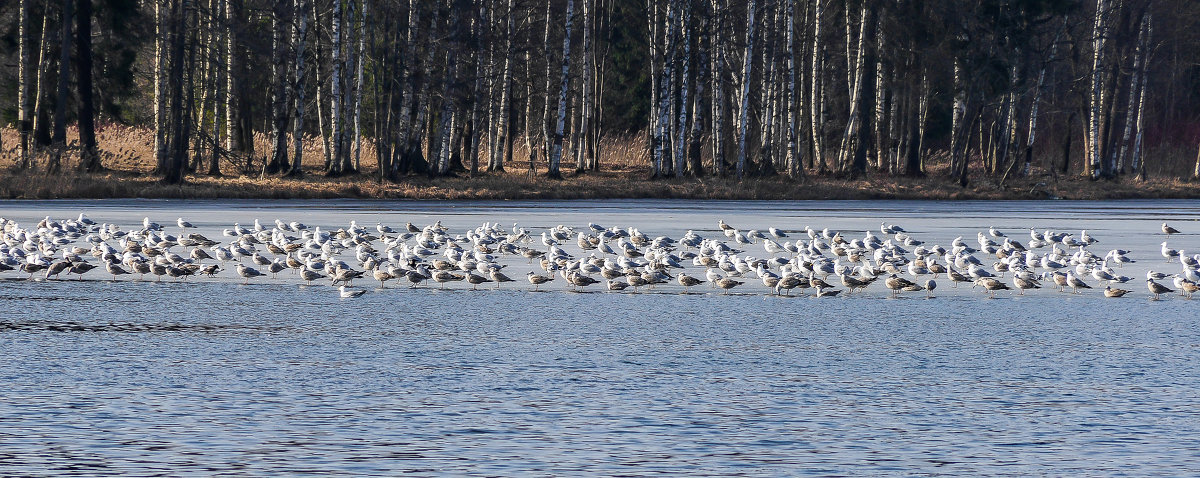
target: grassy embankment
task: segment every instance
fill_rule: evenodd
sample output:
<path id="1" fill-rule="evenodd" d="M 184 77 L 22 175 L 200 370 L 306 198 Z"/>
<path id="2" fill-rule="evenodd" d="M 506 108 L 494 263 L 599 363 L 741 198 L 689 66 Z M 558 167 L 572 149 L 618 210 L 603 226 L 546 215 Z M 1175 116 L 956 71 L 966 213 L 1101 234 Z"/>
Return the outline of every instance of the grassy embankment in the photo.
<path id="1" fill-rule="evenodd" d="M 380 182 L 372 173 L 377 168 L 369 144 L 362 151 L 362 174 L 328 178 L 312 169 L 299 180 L 238 174 L 237 165 L 222 163 L 223 177 L 190 175 L 184 185 L 165 185 L 153 174 L 152 134 L 143 128 L 108 127 L 98 133 L 103 165 L 111 171 L 92 175 L 76 173 L 77 154 L 70 152 L 59 175 L 44 173 L 45 154 L 37 156 L 33 171 L 14 171 L 16 135 L 11 128 L 0 129 L 0 198 L 25 199 L 74 198 L 244 198 L 285 199 L 356 198 L 467 199 L 699 198 L 718 199 L 1046 199 L 1200 198 L 1200 184 L 1184 180 L 1190 166 L 1184 153 L 1169 155 L 1174 160 L 1155 163 L 1149 181 L 1139 182 L 1127 177 L 1114 181 L 1092 181 L 1074 176 L 1053 175 L 1039 171 L 1034 177 L 1011 180 L 1002 188 L 995 177 L 973 172 L 967 189 L 945 177 L 946 163 L 937 157 L 928 161 L 928 177 L 912 178 L 870 174 L 865 179 L 849 180 L 814 175 L 798 181 L 783 177 L 752 178 L 742 181 L 711 177 L 648 181 L 648 158 L 641 140 L 606 140 L 601 148 L 601 171 L 574 175 L 572 161 L 564 161 L 565 180 L 550 180 L 540 174 L 530 175 L 523 147 L 518 146 L 507 172 L 432 179 L 422 175 L 410 176 L 397 183 Z M 305 142 L 304 164 L 312 166 L 323 163 L 322 147 L 316 140 Z M 256 139 L 256 151 L 268 151 L 265 137 Z"/>

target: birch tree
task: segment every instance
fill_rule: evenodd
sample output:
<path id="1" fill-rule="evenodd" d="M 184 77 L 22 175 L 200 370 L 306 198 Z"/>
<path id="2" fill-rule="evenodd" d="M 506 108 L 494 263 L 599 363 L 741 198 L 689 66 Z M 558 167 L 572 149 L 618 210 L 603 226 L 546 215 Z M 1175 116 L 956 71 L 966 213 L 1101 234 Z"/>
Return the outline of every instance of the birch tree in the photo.
<path id="1" fill-rule="evenodd" d="M 29 149 L 30 137 L 29 100 L 29 24 L 29 0 L 20 0 L 19 5 L 18 47 L 19 51 L 18 80 L 18 160 L 17 165 L 18 169 L 30 168 L 30 153 Z"/>
<path id="2" fill-rule="evenodd" d="M 568 0 L 567 5 L 562 57 L 557 119 L 555 129 L 547 176 L 554 179 L 562 179 L 559 165 L 561 160 L 563 147 L 563 137 L 566 114 L 566 105 L 569 83 L 570 45 L 573 15 L 574 0 Z"/>
<path id="3" fill-rule="evenodd" d="M 740 105 L 738 127 L 738 148 L 736 168 L 736 175 L 738 180 L 742 180 L 745 174 L 746 148 L 746 137 L 748 126 L 748 120 L 750 89 L 752 74 L 751 68 L 754 50 L 755 30 L 756 25 L 755 18 L 757 0 L 751 0 L 747 10 L 748 19 L 744 60 L 742 71 L 741 93 L 739 99 Z"/>
<path id="4" fill-rule="evenodd" d="M 294 119 L 292 132 L 294 157 L 287 175 L 295 177 L 303 174 L 302 165 L 305 105 L 306 98 L 304 85 L 305 75 L 305 51 L 308 22 L 309 0 L 295 0 L 294 9 L 297 20 L 293 35 L 295 43 L 295 66 L 292 84 L 294 103 Z"/>

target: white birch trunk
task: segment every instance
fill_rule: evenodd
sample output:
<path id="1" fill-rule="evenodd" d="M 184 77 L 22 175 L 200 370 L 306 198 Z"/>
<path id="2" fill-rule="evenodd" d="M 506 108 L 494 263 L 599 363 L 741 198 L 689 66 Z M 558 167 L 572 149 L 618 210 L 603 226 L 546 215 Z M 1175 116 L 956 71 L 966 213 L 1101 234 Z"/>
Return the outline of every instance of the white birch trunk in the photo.
<path id="1" fill-rule="evenodd" d="M 331 139 L 333 154 L 331 162 L 330 160 L 328 173 L 336 175 L 342 172 L 342 167 L 344 154 L 343 143 L 342 112 L 343 91 L 342 80 L 343 73 L 342 48 L 342 21 L 343 13 L 342 0 L 333 0 L 333 6 L 331 24 L 331 65 L 332 69 L 331 80 Z"/>
<path id="2" fill-rule="evenodd" d="M 680 59 L 682 70 L 679 83 L 680 89 L 679 112 L 676 130 L 677 137 L 674 155 L 675 177 L 682 177 L 684 172 L 685 152 L 685 139 L 687 135 L 687 122 L 688 100 L 690 77 L 690 38 L 690 4 L 686 2 L 681 2 L 682 11 L 678 20 L 680 26 L 677 28 L 683 31 L 683 53 Z"/>
<path id="3" fill-rule="evenodd" d="M 654 0 L 647 0 L 647 11 L 649 39 L 648 43 L 650 58 L 649 62 L 651 87 L 649 131 L 653 177 L 658 178 L 662 173 L 662 154 L 661 119 L 659 115 L 659 106 L 660 96 L 659 87 L 660 81 L 658 77 L 659 73 L 656 69 L 658 65 L 658 46 L 659 38 L 658 3 Z"/>
<path id="4" fill-rule="evenodd" d="M 304 128 L 305 100 L 306 102 L 304 83 L 305 74 L 304 53 L 306 42 L 308 15 L 308 0 L 295 0 L 296 15 L 298 15 L 297 26 L 293 33 L 296 44 L 295 68 L 293 82 L 295 102 L 295 114 L 293 130 L 293 141 L 294 157 L 291 167 L 290 175 L 302 175 L 303 138 Z"/>
<path id="5" fill-rule="evenodd" d="M 286 121 L 287 115 L 286 101 L 288 88 L 286 77 L 287 62 L 285 52 L 285 20 L 283 16 L 286 4 L 279 0 L 272 7 L 272 82 L 271 89 L 272 93 L 271 108 L 272 120 L 271 124 L 272 156 L 270 163 L 281 168 L 287 161 Z"/>
<path id="6" fill-rule="evenodd" d="M 488 140 L 495 143 L 489 158 L 489 171 L 504 171 L 504 155 L 509 140 L 507 136 L 513 92 L 513 48 L 515 0 L 508 0 L 507 5 L 505 35 L 505 55 L 501 81 L 501 96 L 499 108 L 497 125 L 494 134 Z"/>
<path id="7" fill-rule="evenodd" d="M 233 28 L 233 20 L 235 16 L 233 10 L 232 0 L 222 0 L 225 24 L 223 28 L 224 32 L 226 61 L 225 62 L 225 119 L 226 141 L 225 150 L 230 153 L 239 147 L 235 131 L 237 123 L 237 99 L 236 95 L 237 81 L 235 69 L 236 49 L 236 40 Z M 165 155 L 165 141 L 163 154 Z"/>
<path id="8" fill-rule="evenodd" d="M 593 0 L 582 0 L 582 17 L 583 22 L 582 31 L 581 85 L 582 90 L 581 99 L 578 109 L 579 119 L 579 126 L 578 137 L 583 144 L 573 145 L 576 157 L 576 172 L 581 172 L 586 169 L 588 160 L 590 137 L 592 96 L 592 17 L 591 4 Z"/>
<path id="9" fill-rule="evenodd" d="M 819 163 L 819 170 L 823 173 L 826 169 L 826 163 L 824 155 L 824 99 L 822 26 L 825 6 L 825 0 L 815 0 L 813 22 L 814 27 L 813 35 L 812 66 L 810 77 L 811 84 L 810 113 L 810 119 L 812 126 L 812 144 L 815 163 Z"/>
<path id="10" fill-rule="evenodd" d="M 550 117 L 554 103 L 553 92 L 553 51 L 551 41 L 552 9 L 552 0 L 546 0 L 546 15 L 544 37 L 544 55 L 546 63 L 546 72 L 545 76 L 546 84 L 544 91 L 544 106 L 542 120 L 543 141 L 541 145 L 542 155 L 546 160 L 549 167 L 550 162 L 550 149 L 553 142 Z"/>
<path id="11" fill-rule="evenodd" d="M 353 140 L 354 170 L 361 170 L 361 112 L 363 92 L 363 71 L 365 47 L 366 25 L 365 19 L 368 14 L 369 0 L 362 0 L 361 6 L 358 10 L 357 37 L 358 43 L 355 61 L 356 75 L 356 83 L 354 95 L 353 124 Z"/>
<path id="12" fill-rule="evenodd" d="M 787 0 L 786 5 L 787 12 L 786 29 L 787 55 L 787 86 L 786 97 L 787 133 L 787 146 L 785 160 L 790 176 L 796 176 L 803 173 L 797 149 L 796 103 L 795 40 L 794 30 L 795 18 L 795 0 Z"/>
<path id="13" fill-rule="evenodd" d="M 1134 124 L 1141 112 L 1134 109 L 1141 89 L 1145 87 L 1140 83 L 1142 69 L 1146 60 L 1145 56 L 1147 52 L 1146 38 L 1148 26 L 1149 13 L 1146 13 L 1140 23 L 1139 34 L 1139 40 L 1135 51 L 1133 72 L 1130 76 L 1130 91 L 1126 113 L 1125 124 L 1116 165 L 1115 171 L 1124 173 L 1126 169 L 1126 160 Z"/>
<path id="14" fill-rule="evenodd" d="M 1101 172 L 1103 159 L 1102 144 L 1102 118 L 1105 95 L 1104 90 L 1104 75 L 1103 70 L 1105 59 L 1104 53 L 1107 33 L 1107 16 L 1110 0 L 1097 0 L 1092 40 L 1093 58 L 1091 76 L 1088 133 L 1088 162 L 1087 173 L 1093 178 L 1098 178 Z"/>
<path id="15" fill-rule="evenodd" d="M 568 0 L 566 14 L 565 28 L 562 57 L 557 119 L 553 140 L 554 142 L 550 157 L 549 176 L 555 178 L 561 177 L 560 167 L 563 145 L 563 135 L 565 127 L 566 111 L 566 105 L 569 83 L 570 51 L 570 40 L 572 27 L 574 0 Z"/>
<path id="16" fill-rule="evenodd" d="M 713 170 L 715 175 L 720 176 L 724 175 L 725 142 L 724 129 L 725 114 L 724 103 L 725 99 L 724 90 L 724 42 L 721 41 L 720 34 L 723 25 L 721 13 L 723 9 L 723 0 L 711 0 L 713 13 L 716 18 L 716 27 L 710 37 L 712 61 L 711 74 L 713 95 L 712 102 L 712 126 Z"/>
<path id="17" fill-rule="evenodd" d="M 29 146 L 30 140 L 29 99 L 28 91 L 30 54 L 28 45 L 29 25 L 29 0 L 20 0 L 19 6 L 18 47 L 19 52 L 18 57 L 19 62 L 18 71 L 18 114 L 19 150 L 18 167 L 23 169 L 30 167 L 30 159 Z"/>
<path id="18" fill-rule="evenodd" d="M 1142 88 L 1139 96 L 1139 103 L 1137 109 L 1137 114 L 1136 131 L 1131 161 L 1134 169 L 1138 172 L 1137 177 L 1142 180 L 1146 179 L 1146 171 L 1144 158 L 1142 158 L 1144 111 L 1146 97 L 1147 73 L 1148 69 L 1146 60 L 1142 62 L 1142 70 L 1140 71 Z M 1146 33 L 1144 41 L 1148 46 L 1153 32 L 1152 16 L 1148 13 L 1145 22 Z M 1193 175 L 1194 178 L 1200 178 L 1200 156 L 1198 156 L 1196 168 Z"/>
<path id="19" fill-rule="evenodd" d="M 853 66 L 853 75 L 850 79 L 850 103 L 849 114 L 838 157 L 838 169 L 844 171 L 850 169 L 851 157 L 855 139 L 861 122 L 859 117 L 862 106 L 863 77 L 865 64 L 863 52 L 865 32 L 867 22 L 867 5 L 864 1 L 859 30 L 856 49 L 857 53 Z M 848 29 L 847 39 L 850 39 L 850 29 Z"/>
<path id="20" fill-rule="evenodd" d="M 738 129 L 738 152 L 736 170 L 736 175 L 739 180 L 743 179 L 745 173 L 746 141 L 749 105 L 750 86 L 752 72 L 751 68 L 753 56 L 754 38 L 756 24 L 755 17 L 757 0 L 751 0 L 748 9 L 748 16 L 747 39 L 744 62 L 743 66 Z"/>
<path id="21" fill-rule="evenodd" d="M 667 163 L 669 151 L 671 122 L 670 118 L 673 80 L 674 74 L 675 39 L 676 31 L 675 26 L 676 2 L 672 1 L 668 5 L 666 24 L 667 30 L 663 39 L 664 43 L 663 60 L 660 72 L 661 77 L 657 79 L 659 89 L 657 95 L 658 104 L 655 108 L 654 161 L 654 177 L 660 177 L 669 173 L 670 169 Z"/>

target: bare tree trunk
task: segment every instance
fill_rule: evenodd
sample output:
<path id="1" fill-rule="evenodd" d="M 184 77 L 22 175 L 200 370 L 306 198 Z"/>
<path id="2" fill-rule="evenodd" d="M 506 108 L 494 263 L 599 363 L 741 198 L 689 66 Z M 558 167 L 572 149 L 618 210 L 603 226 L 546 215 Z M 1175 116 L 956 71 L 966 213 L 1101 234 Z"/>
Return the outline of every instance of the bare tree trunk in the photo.
<path id="1" fill-rule="evenodd" d="M 62 5 L 61 21 L 60 54 L 57 91 L 55 106 L 52 140 L 55 149 L 53 161 L 57 164 L 66 145 L 66 110 L 69 92 L 70 80 L 70 64 L 73 10 L 73 0 L 63 0 Z"/>
<path id="2" fill-rule="evenodd" d="M 677 127 L 677 139 L 674 154 L 675 177 L 683 177 L 685 162 L 685 140 L 687 135 L 688 101 L 689 84 L 691 80 L 690 70 L 691 56 L 691 27 L 690 23 L 691 13 L 690 2 L 682 1 L 682 11 L 679 16 L 680 28 L 683 32 L 683 53 L 680 59 L 682 70 L 679 83 L 680 89 L 680 103 Z"/>
<path id="3" fill-rule="evenodd" d="M 200 18 L 201 12 L 206 10 L 211 12 L 212 0 L 199 0 L 198 3 L 204 8 L 197 8 L 196 21 L 197 25 L 196 40 L 192 42 L 191 51 L 188 56 L 194 57 L 196 49 L 202 45 L 206 52 L 202 53 L 199 71 L 201 76 L 200 81 L 201 85 L 198 89 L 201 95 L 198 108 L 190 108 L 194 116 L 190 123 L 199 131 L 194 135 L 188 135 L 192 143 L 191 158 L 187 168 L 188 172 L 194 172 L 200 170 L 204 152 L 204 128 L 211 110 L 209 103 L 214 82 L 212 67 L 211 55 L 208 51 L 211 47 L 214 28 L 210 15 L 202 24 Z M 188 95 L 194 95 L 194 91 L 190 91 Z"/>
<path id="4" fill-rule="evenodd" d="M 492 78 L 493 71 L 482 52 L 477 50 L 473 56 L 475 61 L 474 83 L 470 103 L 470 115 L 467 126 L 469 133 L 466 137 L 466 144 L 463 149 L 466 156 L 462 161 L 470 161 L 469 173 L 473 177 L 478 174 L 479 153 L 479 145 L 482 138 L 482 123 L 485 116 L 491 117 L 489 112 L 482 111 L 486 103 L 496 103 L 486 98 L 489 89 L 487 83 L 499 83 Z M 472 23 L 472 37 L 477 38 L 483 37 L 489 24 L 486 5 L 480 1 L 477 14 Z M 489 140 L 493 143 L 497 142 L 492 129 L 493 136 Z M 494 160 L 489 154 L 489 163 Z"/>
<path id="5" fill-rule="evenodd" d="M 288 22 L 286 10 L 288 3 L 282 0 L 277 0 L 272 7 L 272 35 L 271 70 L 272 74 L 271 89 L 271 109 L 272 115 L 271 130 L 272 156 L 268 164 L 264 165 L 264 171 L 272 174 L 281 170 L 288 171 L 287 134 L 287 66 L 285 37 L 285 28 Z"/>
<path id="6" fill-rule="evenodd" d="M 582 22 L 581 74 L 580 83 L 582 91 L 578 110 L 579 120 L 579 127 L 578 136 L 583 144 L 573 145 L 576 157 L 576 174 L 586 171 L 590 149 L 590 123 L 592 99 L 592 75 L 593 71 L 592 56 L 592 11 L 591 4 L 593 0 L 582 0 Z"/>
<path id="7" fill-rule="evenodd" d="M 787 87 L 785 104 L 787 119 L 787 143 L 785 159 L 788 169 L 789 175 L 793 177 L 802 176 L 804 172 L 798 152 L 798 131 L 796 121 L 796 84 L 797 86 L 795 60 L 796 46 L 794 29 L 796 19 L 795 0 L 787 0 L 786 5 L 787 12 L 786 16 L 787 68 Z"/>
<path id="8" fill-rule="evenodd" d="M 361 170 L 361 116 L 363 89 L 363 71 L 366 29 L 366 17 L 370 0 L 361 0 L 361 4 L 358 9 L 356 34 L 358 46 L 354 61 L 356 73 L 353 107 L 353 171 Z"/>
<path id="9" fill-rule="evenodd" d="M 327 99 L 324 92 L 325 88 L 325 74 L 322 68 L 324 60 L 324 53 L 321 31 L 321 18 L 317 6 L 318 2 L 314 0 L 310 2 L 312 6 L 312 17 L 314 32 L 314 56 L 315 100 L 318 135 L 321 140 L 324 161 L 322 169 L 328 171 L 332 164 L 333 152 L 332 138 L 327 133 L 327 128 L 324 111 Z"/>
<path id="10" fill-rule="evenodd" d="M 238 92 L 240 88 L 240 80 L 238 76 L 238 34 L 235 24 L 234 0 L 223 0 L 225 20 L 225 51 L 226 57 L 225 80 L 225 117 L 226 143 L 225 150 L 230 153 L 243 150 L 242 135 L 238 133 L 241 124 L 239 110 Z"/>
<path id="11" fill-rule="evenodd" d="M 746 154 L 746 137 L 748 126 L 748 120 L 750 85 L 752 78 L 752 71 L 751 67 L 753 56 L 756 24 L 755 17 L 757 0 L 751 0 L 748 9 L 747 37 L 742 75 L 738 129 L 738 152 L 736 170 L 737 180 L 744 179 Z"/>
<path id="12" fill-rule="evenodd" d="M 813 132 L 812 145 L 814 160 L 818 165 L 820 172 L 825 172 L 827 167 L 824 155 L 824 78 L 824 43 L 822 37 L 822 27 L 826 0 L 816 0 L 814 4 L 812 66 L 810 77 L 811 84 L 810 113 L 810 120 Z"/>
<path id="13" fill-rule="evenodd" d="M 1137 119 L 1136 130 L 1131 162 L 1137 173 L 1137 179 L 1145 181 L 1146 177 L 1146 170 L 1145 161 L 1142 154 L 1146 95 L 1147 85 L 1148 60 L 1143 57 L 1140 74 L 1142 87 L 1140 92 L 1136 115 Z M 1145 46 L 1149 45 L 1153 31 L 1152 17 L 1148 12 L 1143 24 L 1144 32 L 1141 45 Z M 1198 155 L 1196 168 L 1193 174 L 1193 178 L 1200 178 L 1200 155 Z"/>
<path id="14" fill-rule="evenodd" d="M 676 25 L 675 19 L 677 2 L 673 1 L 668 4 L 666 25 L 667 29 L 664 38 L 663 62 L 659 72 L 657 100 L 657 105 L 654 110 L 654 122 L 656 126 L 654 136 L 654 177 L 659 178 L 668 175 L 672 172 L 668 163 L 670 143 L 669 135 L 672 91 L 674 68 Z"/>
<path id="15" fill-rule="evenodd" d="M 506 16 L 504 62 L 502 72 L 499 110 L 493 136 L 489 137 L 490 149 L 488 171 L 498 172 L 504 170 L 504 157 L 506 146 L 511 140 L 508 134 L 513 92 L 513 59 L 515 27 L 514 22 L 515 0 L 507 0 Z"/>
<path id="16" fill-rule="evenodd" d="M 153 105 L 154 113 L 154 148 L 156 160 L 155 174 L 160 174 L 165 171 L 168 159 L 167 128 L 167 114 L 164 96 L 165 92 L 165 73 L 167 57 L 167 20 L 163 11 L 163 3 L 168 0 L 152 0 L 154 4 L 155 25 L 154 30 L 154 42 L 155 50 L 153 75 L 154 97 Z"/>
<path id="17" fill-rule="evenodd" d="M 875 99 L 874 118 L 874 136 L 873 140 L 874 158 L 873 165 L 875 169 L 881 171 L 890 166 L 890 173 L 896 173 L 896 163 L 888 161 L 886 166 L 884 160 L 889 142 L 886 127 L 886 118 L 889 100 L 894 102 L 896 94 L 889 92 L 887 67 L 890 66 L 885 63 L 885 28 L 881 24 L 877 29 L 874 50 L 876 59 L 875 66 L 875 84 L 874 95 Z"/>
<path id="18" fill-rule="evenodd" d="M 647 0 L 647 4 L 649 64 L 650 76 L 650 118 L 648 130 L 649 144 L 652 157 L 652 178 L 658 178 L 662 176 L 662 137 L 661 130 L 662 124 L 659 112 L 659 104 L 661 100 L 659 70 L 657 70 L 659 59 L 659 31 L 661 24 L 658 18 L 659 5 L 655 0 Z M 672 2 L 667 2 L 669 7 Z"/>
<path id="19" fill-rule="evenodd" d="M 868 24 L 874 23 L 868 17 L 868 10 L 867 5 L 864 1 L 863 9 L 860 16 L 859 32 L 857 38 L 856 54 L 853 69 L 852 83 L 850 87 L 850 109 L 846 129 L 844 133 L 838 158 L 838 167 L 843 171 L 850 170 L 853 177 L 865 173 L 865 164 L 858 164 L 857 160 L 852 157 L 861 125 L 861 118 L 864 107 L 863 81 L 866 54 L 864 50 Z"/>
<path id="20" fill-rule="evenodd" d="M 1139 91 L 1143 87 L 1140 83 L 1141 73 L 1147 52 L 1147 47 L 1145 37 L 1147 33 L 1149 15 L 1147 11 L 1141 19 L 1139 31 L 1139 40 L 1135 52 L 1133 62 L 1133 70 L 1130 76 L 1129 96 L 1126 111 L 1124 128 L 1117 157 L 1116 174 L 1124 174 L 1126 170 L 1126 158 L 1130 149 L 1129 144 L 1134 125 L 1137 121 L 1137 102 Z"/>
<path id="21" fill-rule="evenodd" d="M 170 104 L 169 115 L 170 131 L 169 140 L 170 156 L 167 163 L 164 176 L 164 181 L 169 184 L 182 184 L 184 177 L 184 169 L 186 161 L 186 139 L 184 135 L 183 95 L 185 35 L 187 30 L 186 19 L 186 14 L 189 9 L 188 0 L 171 0 L 172 4 L 171 21 L 173 28 L 171 32 L 170 75 Z"/>
<path id="22" fill-rule="evenodd" d="M 546 61 L 546 72 L 545 76 L 546 84 L 544 91 L 544 108 L 541 122 L 543 141 L 541 145 L 542 156 L 546 158 L 548 166 L 550 161 L 550 146 L 553 142 L 550 118 L 553 101 L 553 93 L 552 89 L 553 83 L 553 49 L 551 41 L 552 9 L 553 0 L 546 0 L 546 15 L 544 37 L 544 54 Z"/>
<path id="23" fill-rule="evenodd" d="M 707 75 L 709 64 L 708 56 L 712 48 L 711 43 L 708 42 L 709 34 L 697 38 L 697 45 L 699 52 L 697 63 L 698 72 L 695 81 L 695 93 L 693 97 L 691 127 L 688 140 L 689 144 L 687 148 L 688 170 L 691 175 L 699 177 L 704 175 L 704 171 L 701 158 L 701 152 L 703 137 L 703 126 L 704 118 L 702 104 L 706 84 L 708 80 Z M 702 31 L 711 26 L 710 20 L 703 20 L 706 27 L 700 30 Z"/>
<path id="24" fill-rule="evenodd" d="M 970 135 L 969 127 L 966 123 L 967 101 L 966 81 L 962 69 L 962 60 L 954 58 L 954 94 L 952 110 L 952 122 L 950 140 L 951 176 L 961 175 L 965 177 L 965 157 L 966 143 Z"/>
<path id="25" fill-rule="evenodd" d="M 1100 177 L 1104 168 L 1103 133 L 1103 114 L 1106 96 L 1104 87 L 1105 79 L 1104 73 L 1106 40 L 1108 29 L 1108 11 L 1110 7 L 1110 0 L 1097 0 L 1092 41 L 1092 64 L 1089 107 L 1088 128 L 1088 159 L 1086 173 L 1093 179 Z"/>
<path id="26" fill-rule="evenodd" d="M 413 122 L 413 106 L 417 105 L 416 92 L 416 85 L 417 79 L 415 75 L 417 59 L 416 50 L 416 35 L 419 23 L 420 3 L 416 0 L 410 0 L 409 4 L 408 21 L 404 51 L 407 56 L 404 60 L 402 82 L 403 88 L 399 118 L 397 146 L 401 151 L 400 161 L 393 164 L 392 170 L 388 177 L 394 180 L 401 169 L 406 173 L 411 170 L 412 150 L 410 142 L 414 136 L 413 131 L 416 126 Z"/>
<path id="27" fill-rule="evenodd" d="M 332 64 L 331 85 L 331 139 L 333 156 L 328 166 L 327 175 L 334 176 L 341 174 L 345 157 L 342 120 L 343 104 L 343 80 L 342 37 L 343 11 L 342 0 L 333 0 L 333 6 L 331 22 L 331 60 Z"/>
<path id="28" fill-rule="evenodd" d="M 574 0 L 568 0 L 567 6 L 565 31 L 563 45 L 563 50 L 558 108 L 558 117 L 555 132 L 553 139 L 554 143 L 550 158 L 550 165 L 547 174 L 550 178 L 561 179 L 561 174 L 559 165 L 562 155 L 564 129 L 565 125 L 566 103 L 569 84 L 570 48 L 570 43 L 573 15 Z"/>
<path id="29" fill-rule="evenodd" d="M 30 144 L 31 124 L 29 116 L 29 80 L 30 76 L 29 65 L 30 61 L 29 42 L 29 0 L 20 0 L 19 6 L 18 47 L 19 52 L 18 81 L 18 113 L 19 155 L 17 165 L 17 169 L 25 169 L 31 167 L 31 160 L 29 148 Z"/>
<path id="30" fill-rule="evenodd" d="M 918 124 L 914 127 L 909 127 L 913 130 L 914 136 L 910 141 L 906 168 L 906 174 L 910 176 L 921 176 L 925 175 L 924 160 L 924 152 L 923 148 L 929 109 L 930 85 L 928 75 L 923 72 L 920 88 L 917 111 L 917 120 Z"/>
<path id="31" fill-rule="evenodd" d="M 713 174 L 719 177 L 724 175 L 725 142 L 724 127 L 725 113 L 724 104 L 725 100 L 724 91 L 724 43 L 721 41 L 724 23 L 722 20 L 723 0 L 711 0 L 712 9 L 716 24 L 710 33 L 710 40 L 712 60 L 712 96 L 712 122 L 711 131 L 713 147 Z"/>
<path id="32" fill-rule="evenodd" d="M 299 176 L 303 174 L 302 165 L 305 103 L 306 98 L 304 84 L 305 75 L 304 54 L 307 32 L 309 0 L 295 0 L 294 7 L 298 16 L 297 25 L 293 32 L 294 40 L 296 44 L 295 69 L 292 87 L 294 91 L 295 105 L 295 115 L 293 127 L 293 144 L 294 156 L 288 176 Z"/>
<path id="33" fill-rule="evenodd" d="M 51 141 L 50 133 L 46 123 L 49 119 L 45 104 L 46 96 L 46 87 L 49 61 L 49 22 L 50 18 L 48 1 L 43 10 L 43 18 L 38 49 L 38 57 L 36 71 L 36 80 L 32 121 L 33 144 L 39 149 L 49 145 Z"/>
<path id="34" fill-rule="evenodd" d="M 93 100 L 94 93 L 92 75 L 93 58 L 91 26 L 92 8 L 92 0 L 80 0 L 76 15 L 76 44 L 77 76 L 80 104 L 78 126 L 81 148 L 81 168 L 87 172 L 98 172 L 103 170 L 97 149 L 95 133 L 95 114 Z"/>
<path id="35" fill-rule="evenodd" d="M 530 49 L 526 49 L 524 56 L 526 88 L 523 137 L 528 159 L 529 168 L 528 173 L 531 178 L 536 175 L 536 161 L 537 151 L 533 144 L 532 137 L 534 133 L 531 129 L 532 122 L 534 118 L 532 113 L 533 109 L 533 100 L 534 96 L 532 72 L 533 68 Z"/>

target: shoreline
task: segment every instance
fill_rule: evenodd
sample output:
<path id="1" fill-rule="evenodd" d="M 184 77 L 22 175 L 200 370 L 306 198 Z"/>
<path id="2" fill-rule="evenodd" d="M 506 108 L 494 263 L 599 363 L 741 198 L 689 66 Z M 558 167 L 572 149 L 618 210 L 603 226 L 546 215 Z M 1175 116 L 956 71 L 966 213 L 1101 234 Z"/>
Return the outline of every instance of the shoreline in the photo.
<path id="1" fill-rule="evenodd" d="M 491 173 L 474 177 L 444 177 L 408 176 L 395 183 L 382 182 L 367 173 L 331 178 L 311 173 L 300 179 L 190 176 L 184 185 L 166 185 L 154 176 L 136 172 L 116 171 L 95 174 L 26 172 L 0 171 L 0 199 L 296 199 L 533 200 L 613 199 L 778 200 L 1041 200 L 1200 199 L 1200 183 L 1174 178 L 1151 179 L 1141 183 L 1129 178 L 1096 181 L 1077 177 L 1048 177 L 1017 178 L 1001 190 L 991 177 L 979 175 L 965 189 L 949 178 L 930 175 L 920 178 L 881 176 L 854 180 L 823 176 L 811 176 L 795 180 L 784 177 L 757 177 L 744 180 L 711 177 L 651 180 L 636 170 L 620 170 L 569 176 L 560 180 L 532 177 L 523 172 Z"/>

